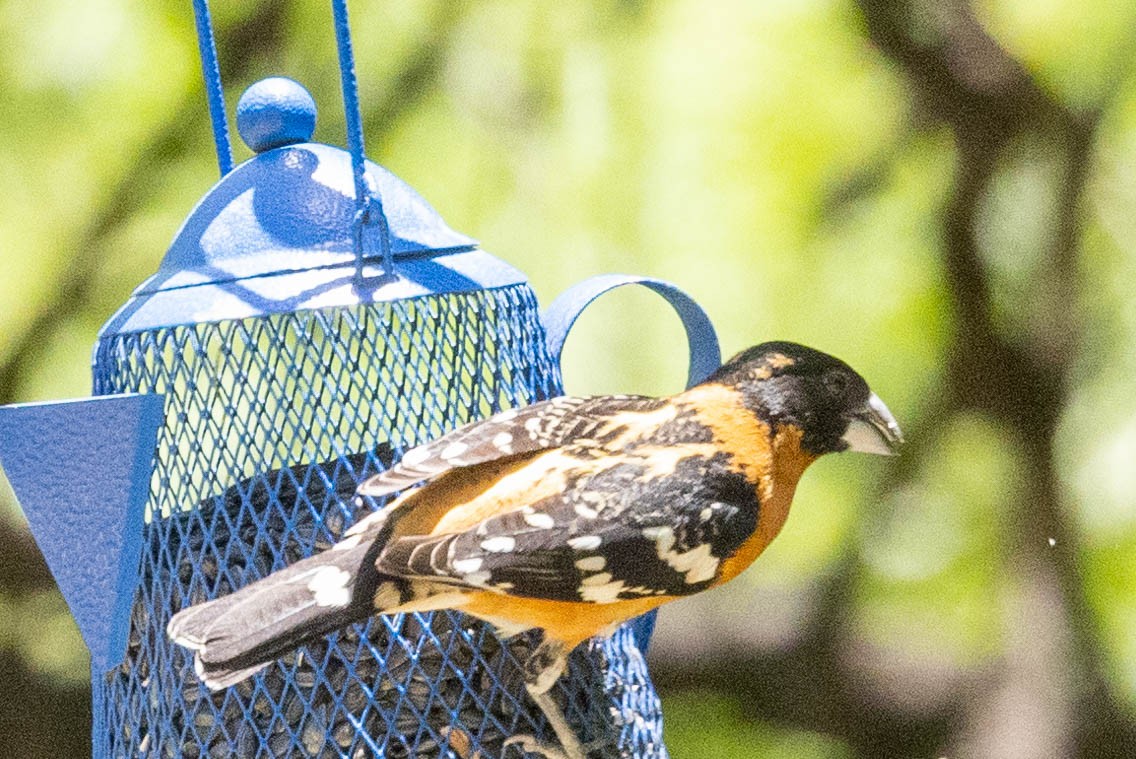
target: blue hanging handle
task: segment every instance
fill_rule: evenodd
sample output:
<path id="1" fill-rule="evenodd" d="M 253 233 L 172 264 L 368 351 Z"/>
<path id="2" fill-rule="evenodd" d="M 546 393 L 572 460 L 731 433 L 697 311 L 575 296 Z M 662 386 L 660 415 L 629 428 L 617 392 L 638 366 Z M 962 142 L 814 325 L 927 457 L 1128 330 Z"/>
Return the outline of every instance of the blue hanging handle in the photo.
<path id="1" fill-rule="evenodd" d="M 600 296 L 616 288 L 627 285 L 642 285 L 660 294 L 677 312 L 685 328 L 690 355 L 687 388 L 697 384 L 705 379 L 721 365 L 720 349 L 715 329 L 707 314 L 690 296 L 671 283 L 653 278 L 631 275 L 610 274 L 593 277 L 570 288 L 555 299 L 542 315 L 548 349 L 555 363 L 559 366 L 565 341 L 573 325 L 584 309 Z M 652 611 L 631 621 L 632 632 L 639 650 L 646 653 L 655 625 L 656 612 Z"/>
<path id="2" fill-rule="evenodd" d="M 229 173 L 233 165 L 231 145 L 226 117 L 223 90 L 213 30 L 207 0 L 193 0 L 194 13 L 207 100 L 212 124 L 221 177 Z"/>
<path id="3" fill-rule="evenodd" d="M 366 178 L 364 138 L 346 0 L 332 0 L 345 112 L 349 151 L 351 155 L 355 186 L 356 212 L 353 227 L 353 236 L 356 259 L 356 284 L 360 287 L 363 283 L 364 231 L 369 226 L 378 226 L 384 279 L 393 276 L 393 260 L 388 223 L 382 205 L 381 197 L 376 187 Z"/>
<path id="4" fill-rule="evenodd" d="M 721 365 L 721 355 L 716 332 L 708 316 L 698 303 L 676 286 L 663 280 L 635 275 L 608 274 L 590 278 L 566 290 L 541 315 L 546 330 L 548 350 L 555 362 L 559 365 L 565 341 L 575 321 L 587 306 L 600 296 L 616 288 L 627 285 L 642 285 L 660 294 L 675 310 L 681 319 L 686 332 L 690 355 L 687 388 L 704 380 Z"/>
<path id="5" fill-rule="evenodd" d="M 346 0 L 331 0 L 343 94 L 348 148 L 351 155 L 355 189 L 356 212 L 353 224 L 353 243 L 356 256 L 356 281 L 362 282 L 366 227 L 378 227 L 384 278 L 393 276 L 393 258 L 389 227 L 378 189 L 366 178 L 364 138 Z M 221 176 L 228 174 L 233 168 L 232 150 L 225 109 L 224 94 L 208 0 L 192 0 L 206 92 Z"/>

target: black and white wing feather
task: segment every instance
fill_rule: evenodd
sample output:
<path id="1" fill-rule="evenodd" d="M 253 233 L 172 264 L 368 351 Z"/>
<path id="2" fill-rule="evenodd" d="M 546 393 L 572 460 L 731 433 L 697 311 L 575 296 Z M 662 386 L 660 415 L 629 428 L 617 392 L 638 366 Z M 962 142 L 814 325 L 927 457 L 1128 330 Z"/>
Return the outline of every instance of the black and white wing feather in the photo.
<path id="1" fill-rule="evenodd" d="M 450 469 L 473 466 L 500 458 L 558 447 L 582 438 L 587 438 L 606 425 L 612 416 L 620 413 L 652 411 L 665 404 L 664 400 L 639 396 L 618 396 L 577 397 L 565 396 L 542 401 L 525 407 L 506 410 L 486 419 L 468 424 L 430 442 L 407 451 L 394 467 L 363 482 L 358 491 L 362 496 L 381 497 L 433 478 Z"/>
<path id="2" fill-rule="evenodd" d="M 667 478 L 648 476 L 652 463 L 638 456 L 618 463 L 568 486 L 562 494 L 486 520 L 463 532 L 431 536 L 409 536 L 391 541 L 377 557 L 377 569 L 383 573 L 481 588 L 509 595 L 543 599 L 603 603 L 655 595 L 687 595 L 707 588 L 717 576 L 722 560 L 734 554 L 753 533 L 758 519 L 757 496 L 750 482 L 727 468 L 721 460 L 693 456 L 679 461 Z"/>

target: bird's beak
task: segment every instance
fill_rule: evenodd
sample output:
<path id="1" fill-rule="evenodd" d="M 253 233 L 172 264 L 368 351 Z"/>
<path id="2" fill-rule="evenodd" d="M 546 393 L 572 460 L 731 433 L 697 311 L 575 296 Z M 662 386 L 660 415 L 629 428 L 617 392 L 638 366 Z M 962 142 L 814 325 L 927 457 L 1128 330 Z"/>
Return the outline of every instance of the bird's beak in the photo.
<path id="1" fill-rule="evenodd" d="M 847 450 L 884 455 L 897 455 L 899 445 L 903 443 L 903 437 L 897 422 L 889 410 L 879 397 L 872 393 L 864 407 L 854 415 L 842 439 L 849 445 Z"/>

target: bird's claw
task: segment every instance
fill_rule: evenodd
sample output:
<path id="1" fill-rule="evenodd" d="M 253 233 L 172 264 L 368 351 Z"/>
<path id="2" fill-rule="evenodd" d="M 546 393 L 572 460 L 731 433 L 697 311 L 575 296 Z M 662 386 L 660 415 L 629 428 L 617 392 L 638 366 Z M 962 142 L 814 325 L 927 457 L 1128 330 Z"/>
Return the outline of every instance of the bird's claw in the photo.
<path id="1" fill-rule="evenodd" d="M 531 735 L 514 735 L 503 742 L 504 747 L 516 745 L 525 753 L 540 755 L 546 759 L 577 759 L 574 755 L 563 749 L 550 744 L 541 742 Z M 596 750 L 605 745 L 605 740 L 598 739 L 582 745 L 585 754 L 581 759 L 587 759 L 591 756 L 591 752 Z"/>
<path id="2" fill-rule="evenodd" d="M 504 747 L 517 746 L 524 752 L 528 754 L 535 754 L 550 759 L 574 759 L 558 747 L 541 742 L 531 735 L 515 735 L 506 739 L 503 743 Z"/>

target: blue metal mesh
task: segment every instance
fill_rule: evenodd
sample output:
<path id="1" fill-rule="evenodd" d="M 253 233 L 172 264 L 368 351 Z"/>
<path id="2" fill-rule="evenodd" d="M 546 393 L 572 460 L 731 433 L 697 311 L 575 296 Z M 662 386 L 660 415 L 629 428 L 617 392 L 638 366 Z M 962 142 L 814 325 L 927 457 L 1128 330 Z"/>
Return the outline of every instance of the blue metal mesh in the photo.
<path id="1" fill-rule="evenodd" d="M 531 289 L 521 284 L 504 288 L 102 336 L 95 353 L 95 393 L 152 392 L 166 394 L 166 425 L 160 433 L 126 659 L 110 673 L 94 673 L 94 757 L 472 757 L 523 756 L 515 746 L 502 755 L 502 740 L 519 732 L 553 738 L 538 709 L 526 699 L 520 665 L 532 641 L 521 636 L 502 645 L 487 626 L 456 613 L 378 617 L 302 648 L 237 686 L 213 694 L 198 683 L 189 654 L 166 639 L 164 629 L 171 615 L 185 606 L 229 592 L 330 544 L 359 517 L 350 497 L 360 481 L 390 465 L 403 451 L 465 422 L 559 393 L 559 372 L 547 353 Z M 556 690 L 571 722 L 599 756 L 664 756 L 659 705 L 630 631 L 622 630 L 610 640 L 572 656 L 569 676 Z"/>

